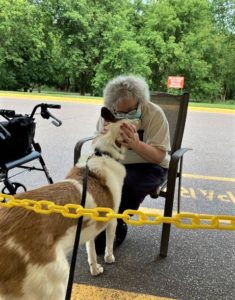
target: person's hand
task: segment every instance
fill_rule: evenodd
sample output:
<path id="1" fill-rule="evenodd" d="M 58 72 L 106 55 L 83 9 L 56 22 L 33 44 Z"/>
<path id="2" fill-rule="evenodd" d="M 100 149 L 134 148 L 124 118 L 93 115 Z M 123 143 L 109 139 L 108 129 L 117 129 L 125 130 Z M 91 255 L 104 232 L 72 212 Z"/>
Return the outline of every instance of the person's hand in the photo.
<path id="1" fill-rule="evenodd" d="M 121 133 L 122 139 L 121 144 L 127 147 L 128 148 L 135 149 L 135 147 L 139 144 L 140 140 L 139 141 L 139 136 L 135 127 L 126 123 L 123 123 L 121 126 Z"/>

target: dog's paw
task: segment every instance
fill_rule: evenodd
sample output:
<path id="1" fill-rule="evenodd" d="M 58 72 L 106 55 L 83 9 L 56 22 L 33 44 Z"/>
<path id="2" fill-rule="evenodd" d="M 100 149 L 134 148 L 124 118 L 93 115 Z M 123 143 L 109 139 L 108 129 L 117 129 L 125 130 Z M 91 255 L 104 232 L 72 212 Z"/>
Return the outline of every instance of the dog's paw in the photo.
<path id="1" fill-rule="evenodd" d="M 114 255 L 106 255 L 105 254 L 104 259 L 107 264 L 111 264 L 115 262 L 115 258 Z"/>
<path id="2" fill-rule="evenodd" d="M 90 265 L 90 271 L 92 276 L 97 276 L 103 273 L 104 269 L 103 268 L 100 264 L 95 264 L 97 265 Z"/>

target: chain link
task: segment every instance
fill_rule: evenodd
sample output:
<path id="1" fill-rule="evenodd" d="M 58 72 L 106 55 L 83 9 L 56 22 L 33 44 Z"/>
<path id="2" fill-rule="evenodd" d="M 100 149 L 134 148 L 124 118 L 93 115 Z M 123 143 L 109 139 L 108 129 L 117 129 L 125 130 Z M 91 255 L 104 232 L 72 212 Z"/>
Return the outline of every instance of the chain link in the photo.
<path id="1" fill-rule="evenodd" d="M 127 209 L 122 214 L 116 213 L 110 208 L 98 207 L 91 209 L 84 208 L 80 205 L 74 204 L 58 205 L 51 201 L 43 200 L 38 201 L 27 199 L 19 200 L 10 195 L 0 194 L 0 207 L 10 208 L 15 207 L 19 207 L 36 212 L 36 213 L 48 215 L 54 213 L 58 213 L 67 218 L 72 218 L 76 219 L 82 216 L 93 219 L 91 220 L 106 222 L 115 218 L 124 220 L 127 224 L 135 226 L 152 225 L 158 225 L 163 223 L 174 224 L 177 228 L 186 229 L 206 229 L 229 230 L 235 230 L 235 216 L 217 215 L 204 215 L 189 213 L 183 213 L 177 214 L 171 217 L 165 217 L 159 214 L 151 213 L 146 213 L 139 211 Z"/>

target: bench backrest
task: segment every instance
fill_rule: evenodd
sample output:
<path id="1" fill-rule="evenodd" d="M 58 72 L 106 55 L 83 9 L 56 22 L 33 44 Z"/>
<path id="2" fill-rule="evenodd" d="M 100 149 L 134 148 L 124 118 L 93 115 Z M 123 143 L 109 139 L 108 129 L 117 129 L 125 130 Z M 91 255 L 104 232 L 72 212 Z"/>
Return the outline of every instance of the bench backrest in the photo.
<path id="1" fill-rule="evenodd" d="M 189 94 L 186 92 L 181 95 L 174 95 L 166 93 L 156 92 L 151 92 L 151 101 L 156 104 L 160 106 L 163 110 L 168 120 L 170 132 L 171 144 L 171 154 L 181 147 L 186 120 L 188 104 L 189 100 Z"/>

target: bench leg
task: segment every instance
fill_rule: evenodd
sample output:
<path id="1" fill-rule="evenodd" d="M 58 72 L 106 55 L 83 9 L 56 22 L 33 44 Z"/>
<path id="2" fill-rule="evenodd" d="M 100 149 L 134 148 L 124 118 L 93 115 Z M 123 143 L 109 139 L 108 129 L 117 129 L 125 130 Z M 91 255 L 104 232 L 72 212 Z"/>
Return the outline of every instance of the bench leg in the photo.
<path id="1" fill-rule="evenodd" d="M 162 230 L 161 243 L 160 248 L 160 252 L 159 256 L 163 258 L 167 256 L 169 240 L 170 234 L 171 224 L 165 223 L 163 223 Z M 172 189 L 168 195 L 168 196 L 166 199 L 164 212 L 164 216 L 167 217 L 171 217 L 172 215 L 173 209 L 174 193 L 174 189 Z"/>
<path id="2" fill-rule="evenodd" d="M 168 251 L 168 247 L 170 234 L 171 224 L 163 223 L 162 234 L 161 238 L 160 253 L 160 257 L 165 258 L 167 255 Z"/>

